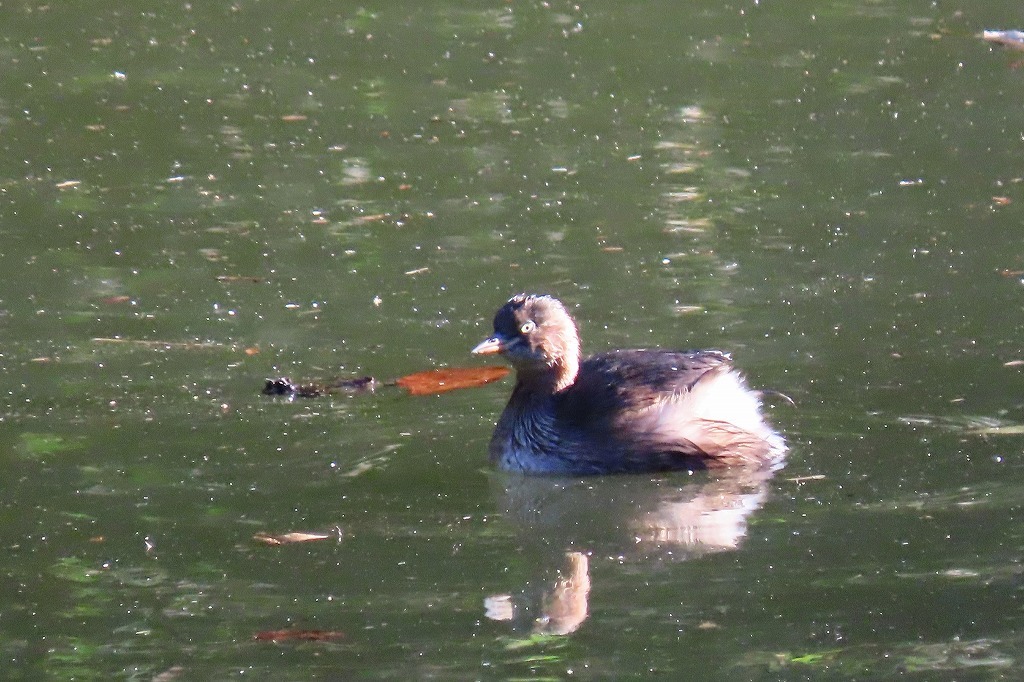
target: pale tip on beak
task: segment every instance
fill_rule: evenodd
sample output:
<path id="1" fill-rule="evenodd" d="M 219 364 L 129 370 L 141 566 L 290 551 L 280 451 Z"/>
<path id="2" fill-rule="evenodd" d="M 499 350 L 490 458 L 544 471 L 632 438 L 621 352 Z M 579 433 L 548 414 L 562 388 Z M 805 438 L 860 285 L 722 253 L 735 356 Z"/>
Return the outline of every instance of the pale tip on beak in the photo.
<path id="1" fill-rule="evenodd" d="M 504 351 L 505 345 L 502 339 L 497 336 L 493 336 L 484 340 L 472 349 L 470 354 L 479 355 L 491 355 L 500 353 Z"/>

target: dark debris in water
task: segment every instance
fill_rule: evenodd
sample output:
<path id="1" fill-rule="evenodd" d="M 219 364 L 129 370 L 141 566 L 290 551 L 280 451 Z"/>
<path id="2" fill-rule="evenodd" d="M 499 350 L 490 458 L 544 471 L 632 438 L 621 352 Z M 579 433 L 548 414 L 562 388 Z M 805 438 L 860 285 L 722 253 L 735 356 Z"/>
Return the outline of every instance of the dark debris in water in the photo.
<path id="1" fill-rule="evenodd" d="M 362 393 L 374 391 L 380 385 L 402 387 L 412 396 L 432 395 L 460 389 L 479 387 L 498 380 L 507 375 L 509 371 L 507 367 L 493 365 L 470 368 L 443 368 L 419 372 L 401 377 L 393 381 L 383 383 L 370 376 L 345 379 L 336 379 L 328 382 L 310 381 L 303 383 L 296 382 L 286 376 L 266 379 L 262 393 L 266 395 L 311 398 L 340 393 Z"/>
<path id="2" fill-rule="evenodd" d="M 361 393 L 374 391 L 378 383 L 371 375 L 357 378 L 343 379 L 338 379 L 328 382 L 314 382 L 298 383 L 286 377 L 271 378 L 266 380 L 262 393 L 266 395 L 277 396 L 293 396 L 305 398 L 310 398 L 339 393 Z"/>

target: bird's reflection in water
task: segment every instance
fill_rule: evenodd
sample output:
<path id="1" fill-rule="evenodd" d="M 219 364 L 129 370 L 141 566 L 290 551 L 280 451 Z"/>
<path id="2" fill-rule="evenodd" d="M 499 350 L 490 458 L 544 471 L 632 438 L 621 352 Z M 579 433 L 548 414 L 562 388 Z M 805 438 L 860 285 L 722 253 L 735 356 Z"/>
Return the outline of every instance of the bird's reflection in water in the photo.
<path id="1" fill-rule="evenodd" d="M 507 518 L 521 529 L 525 552 L 531 562 L 538 561 L 546 575 L 517 595 L 499 594 L 485 598 L 486 617 L 505 621 L 545 634 L 572 634 L 589 616 L 590 558 L 608 556 L 641 563 L 680 560 L 738 548 L 747 532 L 747 517 L 762 506 L 768 495 L 772 470 L 733 469 L 712 473 L 677 473 L 660 476 L 615 476 L 578 479 L 539 477 L 493 473 L 494 486 Z"/>

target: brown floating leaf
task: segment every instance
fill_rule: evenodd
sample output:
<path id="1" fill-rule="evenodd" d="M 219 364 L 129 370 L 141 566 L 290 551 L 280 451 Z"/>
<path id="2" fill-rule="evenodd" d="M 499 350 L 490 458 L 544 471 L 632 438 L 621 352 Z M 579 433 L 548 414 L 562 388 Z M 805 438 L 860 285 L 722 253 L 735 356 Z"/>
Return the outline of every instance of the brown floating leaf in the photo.
<path id="1" fill-rule="evenodd" d="M 297 640 L 310 641 L 331 641 L 345 638 L 345 633 L 339 631 L 317 630 L 269 630 L 267 631 L 261 631 L 254 634 L 254 639 L 258 641 L 293 641 Z"/>
<path id="2" fill-rule="evenodd" d="M 492 365 L 472 368 L 445 368 L 420 372 L 401 377 L 394 382 L 407 390 L 409 394 L 414 396 L 436 394 L 459 389 L 479 387 L 503 378 L 509 371 L 508 367 Z"/>
<path id="3" fill-rule="evenodd" d="M 320 533 L 292 532 L 274 535 L 263 532 L 254 534 L 253 539 L 257 541 L 268 545 L 275 546 L 328 539 L 335 537 L 330 534 Z"/>

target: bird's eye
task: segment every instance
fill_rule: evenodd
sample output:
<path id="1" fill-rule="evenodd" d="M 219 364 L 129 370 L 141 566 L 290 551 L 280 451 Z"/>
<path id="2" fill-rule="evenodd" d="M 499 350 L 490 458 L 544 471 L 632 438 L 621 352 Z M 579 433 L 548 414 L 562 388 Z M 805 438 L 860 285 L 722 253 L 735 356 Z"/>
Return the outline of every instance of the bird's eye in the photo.
<path id="1" fill-rule="evenodd" d="M 532 332 L 536 328 L 536 324 L 531 320 L 522 324 L 519 331 L 523 334 L 528 334 Z"/>

